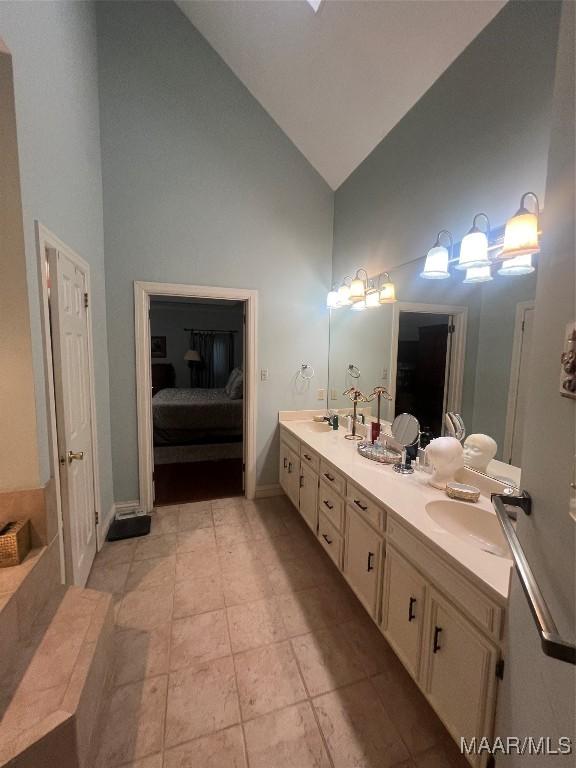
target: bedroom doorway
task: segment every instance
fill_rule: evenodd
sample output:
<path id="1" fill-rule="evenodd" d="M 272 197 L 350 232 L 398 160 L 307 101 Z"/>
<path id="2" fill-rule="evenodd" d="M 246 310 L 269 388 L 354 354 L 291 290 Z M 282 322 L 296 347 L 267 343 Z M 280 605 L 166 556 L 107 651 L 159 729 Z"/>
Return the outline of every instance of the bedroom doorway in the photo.
<path id="1" fill-rule="evenodd" d="M 140 477 L 140 505 L 148 512 L 155 506 L 166 506 L 238 496 L 254 497 L 255 369 L 256 292 L 239 290 L 156 283 L 135 283 L 139 463 Z"/>

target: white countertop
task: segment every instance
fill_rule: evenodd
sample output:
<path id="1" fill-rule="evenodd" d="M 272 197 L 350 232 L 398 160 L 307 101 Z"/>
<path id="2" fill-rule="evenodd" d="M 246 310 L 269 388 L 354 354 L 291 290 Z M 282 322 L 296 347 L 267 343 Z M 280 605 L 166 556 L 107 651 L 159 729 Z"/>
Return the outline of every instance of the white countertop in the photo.
<path id="1" fill-rule="evenodd" d="M 447 499 L 446 493 L 428 485 L 429 474 L 415 471 L 412 475 L 400 475 L 393 470 L 392 466 L 379 464 L 363 457 L 357 452 L 357 443 L 344 439 L 345 430 L 315 431 L 310 428 L 311 420 L 295 420 L 291 414 L 280 413 L 281 425 L 332 464 L 376 500 L 383 505 L 423 541 L 449 559 L 453 565 L 500 604 L 505 605 L 508 599 L 511 560 L 490 554 L 469 544 L 442 528 L 430 518 L 425 509 L 426 502 L 437 499 Z M 481 496 L 478 506 L 495 515 L 489 498 Z"/>

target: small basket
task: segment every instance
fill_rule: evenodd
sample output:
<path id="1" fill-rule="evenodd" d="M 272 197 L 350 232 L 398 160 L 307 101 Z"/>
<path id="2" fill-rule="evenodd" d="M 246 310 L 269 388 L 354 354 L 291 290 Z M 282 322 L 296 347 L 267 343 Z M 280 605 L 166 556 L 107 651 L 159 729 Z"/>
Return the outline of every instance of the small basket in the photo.
<path id="1" fill-rule="evenodd" d="M 446 486 L 446 493 L 449 498 L 476 503 L 480 497 L 480 490 L 474 486 L 453 482 L 449 482 Z"/>
<path id="2" fill-rule="evenodd" d="M 0 568 L 15 566 L 21 563 L 29 552 L 31 547 L 30 540 L 30 525 L 28 519 L 9 522 L 0 523 Z"/>

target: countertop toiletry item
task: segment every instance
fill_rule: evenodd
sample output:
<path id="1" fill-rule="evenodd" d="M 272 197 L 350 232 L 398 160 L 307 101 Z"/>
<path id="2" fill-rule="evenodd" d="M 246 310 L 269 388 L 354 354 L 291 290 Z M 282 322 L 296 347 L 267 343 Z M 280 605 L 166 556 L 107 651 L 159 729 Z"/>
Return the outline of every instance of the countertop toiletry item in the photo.
<path id="1" fill-rule="evenodd" d="M 373 421 L 371 424 L 371 440 L 373 444 L 378 438 L 380 434 L 381 425 L 380 422 Z"/>
<path id="2" fill-rule="evenodd" d="M 468 436 L 464 442 L 464 463 L 467 466 L 485 473 L 490 462 L 495 456 L 497 452 L 497 443 L 493 438 L 485 434 L 476 433 Z"/>
<path id="3" fill-rule="evenodd" d="M 320 423 L 324 422 L 325 418 L 325 417 L 320 415 L 316 415 L 313 417 L 313 421 L 316 422 Z"/>
<path id="4" fill-rule="evenodd" d="M 338 414 L 334 414 L 334 416 L 332 418 L 332 426 L 333 430 L 338 430 L 339 426 L 339 419 Z"/>
<path id="5" fill-rule="evenodd" d="M 480 495 L 480 490 L 475 486 L 454 482 L 448 482 L 446 485 L 446 493 L 450 498 L 475 503 L 479 501 Z"/>

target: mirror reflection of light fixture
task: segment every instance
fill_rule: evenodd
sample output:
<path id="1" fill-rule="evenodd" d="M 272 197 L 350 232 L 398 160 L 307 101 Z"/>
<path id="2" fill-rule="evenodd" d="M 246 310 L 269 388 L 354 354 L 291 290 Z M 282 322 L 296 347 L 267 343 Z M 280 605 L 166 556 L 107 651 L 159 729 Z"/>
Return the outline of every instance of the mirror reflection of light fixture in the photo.
<path id="1" fill-rule="evenodd" d="M 349 306 L 352 302 L 350 299 L 350 285 L 346 282 L 347 280 L 351 281 L 351 277 L 345 277 L 342 283 L 338 289 L 338 294 L 339 302 L 340 306 Z"/>
<path id="2" fill-rule="evenodd" d="M 463 270 L 473 267 L 481 267 L 490 265 L 490 261 L 488 253 L 488 236 L 490 232 L 490 225 L 488 217 L 485 213 L 479 213 L 474 216 L 472 227 L 464 237 L 461 242 L 459 259 L 455 269 Z M 486 222 L 486 231 L 482 231 L 476 226 L 476 222 L 479 217 L 483 217 Z"/>
<path id="3" fill-rule="evenodd" d="M 190 349 L 186 351 L 184 356 L 184 360 L 188 362 L 201 362 L 201 356 L 197 350 Z"/>
<path id="4" fill-rule="evenodd" d="M 338 290 L 333 288 L 328 294 L 326 304 L 327 308 L 332 309 L 336 309 L 341 307 Z"/>
<path id="5" fill-rule="evenodd" d="M 427 253 L 424 269 L 419 276 L 426 279 L 445 279 L 450 277 L 450 273 L 448 267 L 453 248 L 453 238 L 451 233 L 446 230 L 441 230 L 438 234 L 434 245 Z M 449 239 L 449 249 L 440 243 L 443 234 Z"/>
<path id="6" fill-rule="evenodd" d="M 366 308 L 374 308 L 380 306 L 379 297 L 379 292 L 377 288 L 372 288 L 367 291 L 365 299 L 365 304 Z"/>
<path id="7" fill-rule="evenodd" d="M 390 276 L 388 273 L 384 273 L 383 276 L 385 282 L 381 285 L 379 293 L 379 303 L 381 304 L 396 303 L 395 284 L 390 280 Z"/>
<path id="8" fill-rule="evenodd" d="M 469 267 L 466 271 L 466 275 L 463 281 L 464 284 L 471 284 L 492 281 L 493 279 L 490 266 L 483 266 L 479 267 Z"/>
<path id="9" fill-rule="evenodd" d="M 361 301 L 365 298 L 366 290 L 366 286 L 368 279 L 368 275 L 365 268 L 359 268 L 356 272 L 355 278 L 351 281 L 349 298 L 353 303 Z M 364 272 L 365 278 L 360 277 L 360 272 Z"/>
<path id="10" fill-rule="evenodd" d="M 535 267 L 532 264 L 532 254 L 524 254 L 515 257 L 505 259 L 498 270 L 498 274 L 502 276 L 517 276 L 530 274 L 535 271 Z"/>
<path id="11" fill-rule="evenodd" d="M 527 192 L 522 195 L 519 210 L 507 221 L 504 236 L 504 247 L 498 258 L 505 260 L 536 253 L 540 250 L 538 236 L 539 199 L 534 192 Z M 535 203 L 536 212 L 529 211 L 524 204 L 527 197 L 531 197 Z M 507 271 L 502 274 L 527 274 L 519 272 L 512 273 Z"/>

